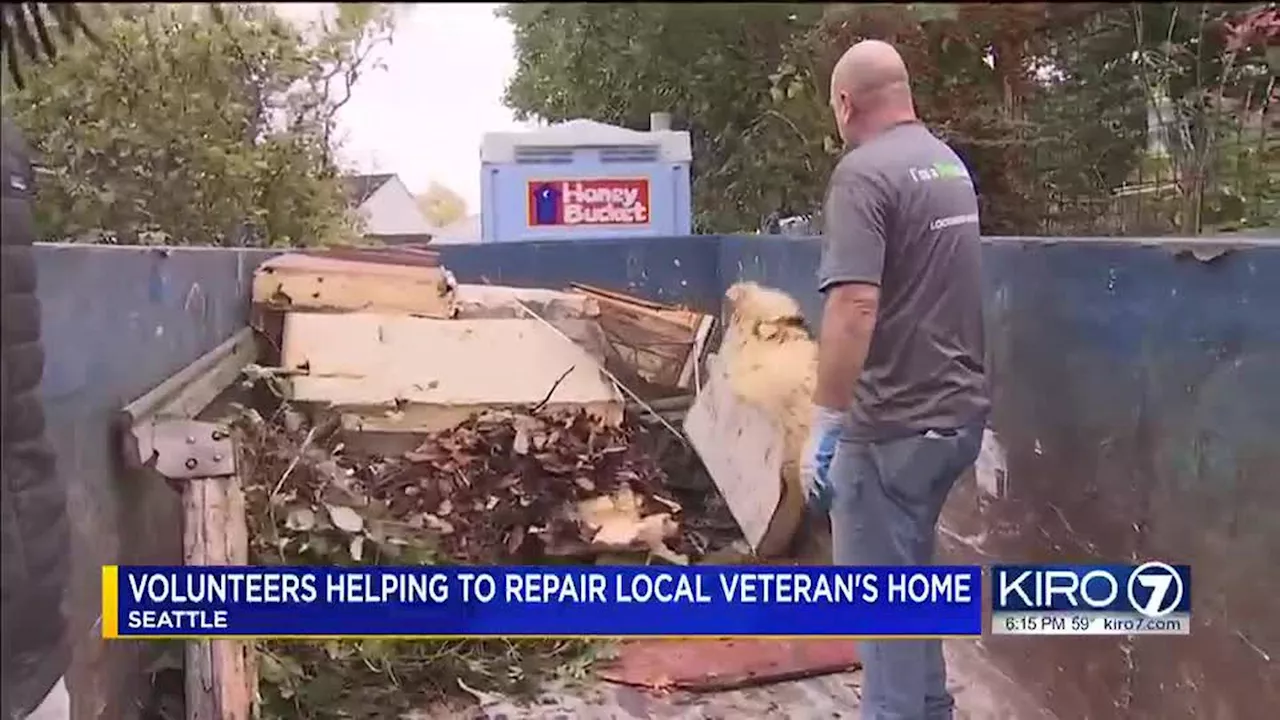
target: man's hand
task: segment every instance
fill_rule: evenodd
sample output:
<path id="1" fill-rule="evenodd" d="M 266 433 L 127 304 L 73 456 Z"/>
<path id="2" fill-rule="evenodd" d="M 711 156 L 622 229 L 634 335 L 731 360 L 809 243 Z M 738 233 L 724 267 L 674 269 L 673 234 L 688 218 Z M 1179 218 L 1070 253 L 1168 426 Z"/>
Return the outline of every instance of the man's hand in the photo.
<path id="1" fill-rule="evenodd" d="M 844 421 L 844 413 L 820 406 L 815 406 L 807 444 L 802 458 L 801 477 L 808 511 L 823 514 L 829 512 L 832 499 L 832 487 L 829 472 L 839 438 L 839 434 Z"/>

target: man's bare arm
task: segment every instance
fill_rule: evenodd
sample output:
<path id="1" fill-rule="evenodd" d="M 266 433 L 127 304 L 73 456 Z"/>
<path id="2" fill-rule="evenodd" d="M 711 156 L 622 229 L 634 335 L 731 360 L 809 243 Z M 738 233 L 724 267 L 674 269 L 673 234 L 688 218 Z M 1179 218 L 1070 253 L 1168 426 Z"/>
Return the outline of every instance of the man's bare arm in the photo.
<path id="1" fill-rule="evenodd" d="M 833 286 L 827 290 L 819 337 L 818 372 L 814 401 L 819 406 L 843 412 L 852 405 L 855 386 L 864 366 L 876 320 L 879 297 L 879 287 L 866 283 L 851 282 Z"/>

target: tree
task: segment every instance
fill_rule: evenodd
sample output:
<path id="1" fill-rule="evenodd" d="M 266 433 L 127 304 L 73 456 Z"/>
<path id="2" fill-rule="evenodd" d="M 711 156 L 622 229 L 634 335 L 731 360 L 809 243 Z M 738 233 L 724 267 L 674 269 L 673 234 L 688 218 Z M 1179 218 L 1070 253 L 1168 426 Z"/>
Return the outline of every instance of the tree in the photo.
<path id="1" fill-rule="evenodd" d="M 439 183 L 431 182 L 427 190 L 417 196 L 416 201 L 425 219 L 437 228 L 443 227 L 466 217 L 468 209 L 465 199 L 451 189 Z"/>
<path id="2" fill-rule="evenodd" d="M 25 89 L 5 91 L 4 104 L 36 148 L 44 171 L 39 176 L 37 211 L 43 236 L 60 239 L 139 243 L 239 245 L 308 245 L 348 239 L 355 233 L 332 156 L 335 115 L 368 62 L 372 48 L 389 41 L 393 27 L 391 9 L 378 4 L 341 4 L 335 20 L 305 29 L 286 23 L 266 4 L 212 5 L 112 5 L 94 25 L 102 44 L 71 47 L 49 66 L 29 71 Z"/>
<path id="3" fill-rule="evenodd" d="M 695 226 L 702 231 L 738 232 L 755 228 L 762 217 L 772 214 L 815 214 L 821 207 L 826 179 L 841 150 L 828 108 L 829 74 L 842 51 L 858 39 L 873 37 L 898 43 L 921 81 L 917 99 L 925 116 L 957 145 L 982 178 L 988 229 L 1016 224 L 1015 214 L 1025 209 L 1016 180 L 1027 172 L 1010 170 L 1018 157 L 1002 149 L 1017 139 L 1009 94 L 1026 80 L 1022 68 L 1027 40 L 1043 25 L 1044 7 L 935 5 L 767 3 L 746 5 L 712 4 L 615 5 L 519 4 L 503 10 L 515 27 L 517 69 L 505 99 L 521 118 L 537 116 L 553 122 L 583 116 L 636 128 L 652 110 L 671 110 L 679 127 L 690 130 L 694 149 Z M 986 63 L 995 47 L 1009 48 L 1009 58 L 991 66 Z"/>
<path id="4" fill-rule="evenodd" d="M 1070 3 L 1051 7 L 1067 14 L 1054 20 L 1050 48 L 1039 60 L 1055 72 L 1039 89 L 1035 101 L 1045 160 L 1037 169 L 1052 197 L 1046 209 L 1070 226 L 1084 225 L 1110 232 L 1195 234 L 1275 223 L 1280 161 L 1264 128 L 1268 106 L 1274 102 L 1274 69 L 1267 66 L 1268 16 L 1276 13 L 1262 4 L 1218 3 L 1139 3 L 1120 5 Z M 1233 28 L 1240 40 L 1231 42 Z"/>
<path id="5" fill-rule="evenodd" d="M 500 12 L 514 24 L 517 69 L 504 98 L 520 120 L 536 116 L 553 123 L 583 117 L 632 128 L 645 128 L 651 111 L 672 112 L 676 128 L 690 131 L 693 147 L 695 226 L 701 231 L 740 231 L 754 229 L 770 211 L 807 211 L 816 202 L 812 176 L 825 174 L 832 155 L 822 150 L 833 129 L 800 126 L 779 109 L 773 93 L 792 91 L 777 76 L 788 47 L 807 31 L 821 12 L 820 4 L 521 3 L 504 6 Z"/>
<path id="6" fill-rule="evenodd" d="M 582 117 L 638 128 L 653 109 L 673 112 L 677 128 L 689 130 L 693 140 L 695 225 L 700 231 L 741 232 L 769 214 L 811 214 L 820 210 L 826 177 L 840 152 L 828 108 L 829 73 L 842 52 L 859 39 L 876 38 L 894 42 L 911 68 L 918 113 L 959 152 L 978 182 L 984 232 L 992 234 L 1081 233 L 1204 228 L 1200 219 L 1142 226 L 1098 221 L 1125 209 L 1119 191 L 1150 165 L 1148 116 L 1162 92 L 1179 111 L 1179 136 L 1196 138 L 1191 154 L 1173 159 L 1182 168 L 1179 192 L 1196 196 L 1195 207 L 1221 215 L 1218 199 L 1257 196 L 1260 179 L 1230 181 L 1230 193 L 1197 191 L 1208 179 L 1225 180 L 1222 166 L 1275 167 L 1274 132 L 1250 135 L 1253 150 L 1228 150 L 1219 133 L 1248 126 L 1265 128 L 1265 109 L 1276 93 L 1263 64 L 1273 15 L 1254 12 L 1248 43 L 1232 51 L 1221 39 L 1227 24 L 1250 7 L 1236 4 L 1147 3 L 827 4 L 531 4 L 508 5 L 501 11 L 515 26 L 517 68 L 505 100 L 523 120 L 534 116 L 553 122 Z M 1256 223 L 1266 209 L 1241 222 Z"/>

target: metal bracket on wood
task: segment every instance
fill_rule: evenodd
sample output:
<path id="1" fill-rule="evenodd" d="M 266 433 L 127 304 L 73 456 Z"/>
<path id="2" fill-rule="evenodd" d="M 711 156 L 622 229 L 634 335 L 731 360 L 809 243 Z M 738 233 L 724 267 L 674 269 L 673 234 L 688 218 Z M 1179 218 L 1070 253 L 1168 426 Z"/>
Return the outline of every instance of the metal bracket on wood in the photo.
<path id="1" fill-rule="evenodd" d="M 140 465 L 159 474 L 169 480 L 187 480 L 195 478 L 230 477 L 236 473 L 235 452 L 230 433 L 217 423 L 180 419 L 154 420 L 149 424 L 134 427 L 131 433 Z"/>
<path id="2" fill-rule="evenodd" d="M 184 563 L 193 566 L 247 565 L 248 545 L 244 495 L 236 470 L 236 451 L 231 433 L 217 424 L 195 419 L 238 379 L 244 368 L 258 358 L 257 336 L 247 327 L 121 410 L 119 419 L 125 463 L 131 467 L 165 479 L 182 494 Z M 249 720 L 254 714 L 255 660 L 249 644 L 231 640 L 194 640 L 187 642 L 184 653 L 186 720 Z"/>
<path id="3" fill-rule="evenodd" d="M 130 467 L 151 472 L 171 481 L 234 476 L 236 469 L 236 455 L 230 434 L 216 423 L 200 421 L 193 419 L 238 379 L 243 369 L 256 359 L 258 350 L 253 329 L 245 327 L 226 341 L 121 410 L 120 421 L 124 459 Z"/>

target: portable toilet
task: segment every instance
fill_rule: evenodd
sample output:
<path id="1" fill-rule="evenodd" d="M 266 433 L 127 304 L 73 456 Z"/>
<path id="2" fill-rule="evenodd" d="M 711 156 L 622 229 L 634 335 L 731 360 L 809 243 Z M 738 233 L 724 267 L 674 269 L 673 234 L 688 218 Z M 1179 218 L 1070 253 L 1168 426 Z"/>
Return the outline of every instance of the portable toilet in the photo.
<path id="1" fill-rule="evenodd" d="M 690 179 L 691 146 L 688 132 L 671 130 L 669 114 L 653 113 L 650 131 L 637 131 L 587 120 L 575 120 L 528 132 L 486 133 L 481 147 L 481 236 L 483 242 L 505 242 L 558 238 L 601 238 L 690 235 L 692 214 Z"/>

